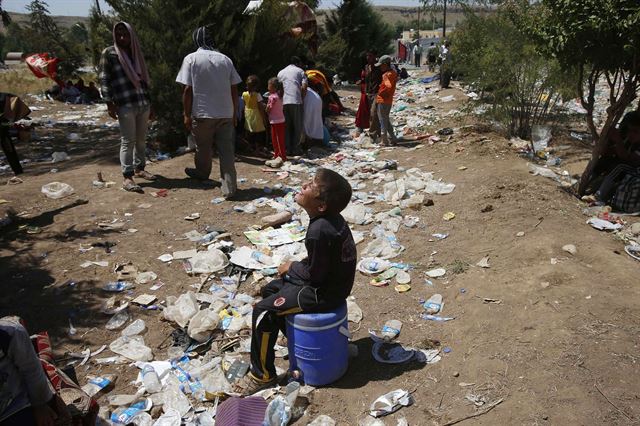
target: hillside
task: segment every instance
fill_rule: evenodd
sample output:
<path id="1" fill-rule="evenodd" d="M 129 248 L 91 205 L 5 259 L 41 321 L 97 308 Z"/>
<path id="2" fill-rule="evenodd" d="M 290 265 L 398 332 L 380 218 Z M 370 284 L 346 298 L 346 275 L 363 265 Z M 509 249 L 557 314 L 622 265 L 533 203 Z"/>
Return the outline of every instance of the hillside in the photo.
<path id="1" fill-rule="evenodd" d="M 378 6 L 374 6 L 374 9 L 383 16 L 384 21 L 393 26 L 399 21 L 410 21 L 418 18 L 418 8 L 414 7 Z M 88 17 L 78 16 L 54 16 L 55 21 L 60 27 L 67 28 L 79 22 L 88 25 Z M 448 25 L 454 25 L 458 22 L 463 19 L 464 15 L 461 9 L 455 8 L 448 11 L 447 18 Z M 24 13 L 17 13 L 11 12 L 10 15 L 14 21 L 20 24 L 28 22 L 28 14 Z M 323 24 L 327 15 L 332 10 L 326 9 L 317 10 L 317 16 L 320 24 Z M 428 13 L 423 13 L 422 18 L 426 22 L 431 18 Z"/>
<path id="2" fill-rule="evenodd" d="M 77 23 L 82 23 L 88 26 L 89 17 L 77 16 L 52 16 L 59 27 L 68 28 L 72 26 Z M 29 19 L 29 15 L 26 13 L 20 13 L 10 12 L 11 19 L 16 23 L 21 24 L 28 23 Z"/>
<path id="3" fill-rule="evenodd" d="M 418 18 L 418 8 L 416 7 L 379 6 L 373 6 L 374 9 L 383 16 L 384 21 L 390 25 L 394 26 L 399 21 L 410 21 Z M 454 25 L 463 19 L 464 15 L 461 9 L 455 8 L 447 11 L 447 25 Z M 317 11 L 318 20 L 322 24 L 331 10 L 325 9 Z M 426 22 L 431 19 L 430 13 L 422 13 L 421 18 Z M 436 17 L 441 17 L 441 14 L 437 14 Z"/>

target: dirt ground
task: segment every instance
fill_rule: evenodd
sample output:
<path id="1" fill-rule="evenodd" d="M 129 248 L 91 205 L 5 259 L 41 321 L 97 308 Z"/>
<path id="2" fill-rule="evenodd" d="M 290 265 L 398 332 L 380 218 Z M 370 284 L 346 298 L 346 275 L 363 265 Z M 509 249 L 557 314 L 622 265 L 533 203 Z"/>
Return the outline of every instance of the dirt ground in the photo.
<path id="1" fill-rule="evenodd" d="M 459 126 L 475 121 L 472 116 L 461 119 L 442 118 L 433 128 L 454 127 L 453 136 L 411 151 L 412 144 L 381 151 L 378 158 L 397 160 L 400 167 L 417 167 L 457 186 L 452 194 L 433 197 L 434 205 L 413 213 L 421 219 L 417 229 L 401 228 L 397 236 L 407 250 L 395 260 L 413 264 L 411 291 L 398 295 L 392 286 L 375 288 L 359 273 L 352 293 L 365 315 L 360 325 L 350 324 L 360 353 L 342 379 L 327 387 L 315 390 L 306 415 L 296 423 L 303 425 L 320 414 L 331 415 L 340 425 L 354 425 L 364 418 L 370 404 L 381 394 L 400 388 L 413 392 L 415 403 L 382 420 L 391 426 L 404 416 L 410 425 L 443 425 L 478 413 L 462 423 L 470 425 L 597 425 L 628 425 L 640 422 L 640 364 L 639 263 L 625 254 L 621 242 L 586 225 L 582 203 L 549 180 L 529 173 L 524 161 L 501 136 Z M 156 259 L 160 254 L 195 247 L 181 238 L 183 233 L 210 225 L 230 231 L 236 246 L 248 244 L 241 232 L 273 210 L 264 207 L 255 216 L 232 211 L 233 203 L 211 204 L 212 199 L 221 196 L 220 189 L 186 180 L 182 169 L 192 164 L 192 153 L 148 165 L 148 170 L 162 177 L 156 182 L 144 183 L 145 195 L 120 191 L 117 128 L 70 127 L 36 128 L 38 138 L 53 136 L 50 144 L 63 148 L 73 157 L 67 162 L 27 164 L 21 185 L 4 185 L 10 175 L 0 177 L 1 210 L 19 213 L 12 224 L 0 229 L 0 315 L 17 314 L 25 318 L 32 332 L 47 329 L 63 366 L 65 353 L 97 348 L 114 340 L 120 332 L 104 330 L 108 317 L 100 312 L 100 305 L 108 296 L 99 287 L 116 278 L 112 270 L 116 263 L 132 261 L 139 270 L 154 270 L 165 285 L 155 292 L 160 300 L 192 290 L 200 278 L 187 276 L 179 263 L 165 264 Z M 405 323 L 398 342 L 419 348 L 426 339 L 434 339 L 451 350 L 436 364 L 381 365 L 372 358 L 368 329 L 381 327 L 387 319 L 398 319 Z M 262 172 L 260 160 L 242 157 L 237 165 L 242 193 L 247 200 L 267 195 L 261 189 L 279 182 L 274 174 Z M 173 325 L 161 320 L 162 312 L 133 307 L 131 313 L 147 322 L 146 343 L 160 360 Z M 127 365 L 96 365 L 75 366 L 81 385 L 86 375 L 116 372 L 120 376 L 113 394 L 133 393 L 137 368 Z M 422 320 L 419 302 L 435 293 L 444 295 L 444 314 L 456 319 L 445 323 Z M 61 200 L 47 199 L 39 192 L 42 185 L 52 181 L 66 182 L 75 188 L 75 195 Z M 575 174 L 583 167 L 588 154 L 576 141 L 562 140 L 571 146 L 563 166 Z M 423 272 L 440 265 L 451 272 L 427 286 Z M 79 245 L 107 241 L 118 243 L 109 255 L 100 247 L 81 254 Z M 125 230 L 105 231 L 97 227 L 98 221 L 126 220 Z M 106 189 L 93 189 L 92 183 L 98 170 L 117 185 Z M 107 260 L 109 267 L 79 267 L 85 260 Z M 439 114 L 460 106 L 459 101 L 435 105 Z M 37 139 L 31 146 L 19 145 L 21 156 L 38 151 Z M 336 123 L 353 128 L 352 114 L 337 118 Z M 478 408 L 465 397 L 474 394 L 487 402 Z M 150 193 L 158 189 L 169 189 L 167 198 L 153 198 Z M 68 143 L 65 135 L 73 130 L 84 139 Z M 195 224 L 182 219 L 194 211 L 202 216 Z M 488 255 L 491 268 L 485 269 L 474 265 Z M 430 242 L 433 233 L 449 233 L 445 240 Z M 439 94 L 465 98 L 461 91 L 452 89 Z M 22 225 L 38 226 L 42 232 L 30 235 Z M 577 255 L 562 251 L 565 244 L 575 244 Z M 132 290 L 132 295 L 150 292 L 145 284 Z M 349 92 L 348 106 L 355 109 L 355 92 Z M 42 103 L 47 108 L 33 114 L 52 114 L 52 106 Z M 386 203 L 375 203 L 375 211 L 389 210 Z M 442 219 L 447 211 L 457 215 L 451 222 Z M 77 332 L 73 337 L 68 334 L 70 319 Z M 483 410 L 499 401 L 503 401 L 485 414 Z M 268 184 L 255 183 L 256 178 L 268 180 Z M 500 303 L 485 303 L 487 297 Z M 369 183 L 367 189 L 381 191 Z M 354 228 L 368 231 L 371 226 Z"/>

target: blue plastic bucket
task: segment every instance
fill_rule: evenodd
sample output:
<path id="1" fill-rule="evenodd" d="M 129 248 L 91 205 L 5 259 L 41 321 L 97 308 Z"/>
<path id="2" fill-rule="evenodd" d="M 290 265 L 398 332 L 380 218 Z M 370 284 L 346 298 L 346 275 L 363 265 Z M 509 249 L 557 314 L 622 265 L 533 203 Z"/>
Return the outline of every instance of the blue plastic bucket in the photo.
<path id="1" fill-rule="evenodd" d="M 329 384 L 337 380 L 344 375 L 348 367 L 348 338 L 349 334 L 346 302 L 332 311 L 321 313 L 305 313 L 286 316 L 286 322 L 290 369 L 301 371 L 304 382 L 312 386 L 320 386 Z"/>

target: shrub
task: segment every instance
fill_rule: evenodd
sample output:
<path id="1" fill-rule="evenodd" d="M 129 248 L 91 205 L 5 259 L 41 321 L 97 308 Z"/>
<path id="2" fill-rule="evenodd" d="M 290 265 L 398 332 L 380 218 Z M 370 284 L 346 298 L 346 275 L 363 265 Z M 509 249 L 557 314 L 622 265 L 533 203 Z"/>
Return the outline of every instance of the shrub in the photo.
<path id="1" fill-rule="evenodd" d="M 487 116 L 501 123 L 506 129 L 509 136 L 515 135 L 525 139 L 529 139 L 532 125 L 546 123 L 554 106 L 566 92 L 567 77 L 561 70 L 556 60 L 549 56 L 538 53 L 532 40 L 501 10 L 493 14 L 479 16 L 468 10 L 465 19 L 452 35 L 452 52 L 454 73 L 460 76 L 476 90 L 480 92 L 482 102 L 488 103 Z"/>

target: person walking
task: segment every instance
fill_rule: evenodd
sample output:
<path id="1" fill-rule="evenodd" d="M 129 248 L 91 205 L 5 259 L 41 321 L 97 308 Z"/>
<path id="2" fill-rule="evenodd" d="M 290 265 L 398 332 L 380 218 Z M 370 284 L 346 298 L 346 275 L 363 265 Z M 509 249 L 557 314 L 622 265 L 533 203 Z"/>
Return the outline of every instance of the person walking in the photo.
<path id="1" fill-rule="evenodd" d="M 375 66 L 376 62 L 376 54 L 373 50 L 366 53 L 366 64 L 364 70 L 364 77 L 366 97 L 369 107 L 370 122 L 369 127 L 369 135 L 373 135 L 379 133 L 379 124 L 375 112 L 375 102 L 380 84 L 382 80 L 382 74 L 380 68 Z"/>
<path id="2" fill-rule="evenodd" d="M 209 178 L 212 167 L 213 145 L 215 143 L 219 156 L 222 195 L 228 199 L 235 195 L 237 188 L 237 176 L 235 166 L 235 126 L 237 121 L 238 101 L 237 85 L 242 81 L 230 58 L 214 49 L 210 31 L 205 27 L 198 27 L 192 35 L 197 50 L 185 57 L 178 75 L 176 81 L 184 86 L 183 94 L 184 126 L 194 137 L 196 146 L 195 159 L 195 168 L 186 168 L 185 173 L 191 178 L 205 180 Z"/>
<path id="3" fill-rule="evenodd" d="M 438 49 L 435 45 L 435 42 L 431 42 L 431 43 L 427 51 L 427 62 L 429 71 L 432 72 L 435 70 L 435 66 L 437 62 Z"/>
<path id="4" fill-rule="evenodd" d="M 372 136 L 375 140 L 380 136 L 383 146 L 395 145 L 397 141 L 392 124 L 389 117 L 393 101 L 393 97 L 395 93 L 398 75 L 391 66 L 391 57 L 387 55 L 382 55 L 376 64 L 382 73 L 382 81 L 379 87 L 375 105 L 375 117 L 379 126 L 379 133 Z"/>
<path id="5" fill-rule="evenodd" d="M 149 87 L 150 81 L 148 71 L 136 33 L 130 24 L 121 21 L 115 24 L 113 30 L 113 45 L 104 49 L 101 55 L 99 77 L 103 98 L 107 104 L 109 116 L 119 121 L 121 137 L 120 160 L 124 180 L 123 187 L 126 191 L 142 193 L 142 189 L 134 180 L 134 176 L 149 180 L 156 180 L 155 176 L 145 170 L 146 160 L 145 145 L 148 126 L 148 121 L 154 119 L 149 94 Z"/>
<path id="6" fill-rule="evenodd" d="M 284 88 L 283 107 L 285 118 L 285 144 L 288 155 L 294 156 L 301 154 L 300 144 L 304 134 L 303 123 L 303 101 L 308 85 L 308 81 L 305 73 L 301 66 L 302 62 L 298 57 L 292 57 L 289 65 L 280 71 L 277 76 Z"/>
<path id="7" fill-rule="evenodd" d="M 413 48 L 414 61 L 415 67 L 420 67 L 421 65 L 421 60 L 422 52 L 423 50 L 421 45 L 420 44 L 420 39 L 418 39 L 415 46 Z"/>

